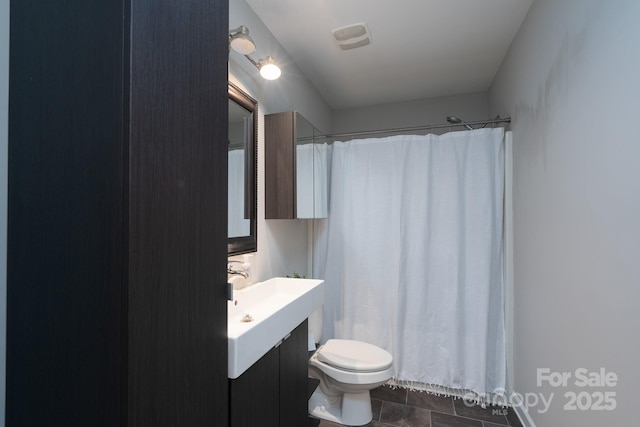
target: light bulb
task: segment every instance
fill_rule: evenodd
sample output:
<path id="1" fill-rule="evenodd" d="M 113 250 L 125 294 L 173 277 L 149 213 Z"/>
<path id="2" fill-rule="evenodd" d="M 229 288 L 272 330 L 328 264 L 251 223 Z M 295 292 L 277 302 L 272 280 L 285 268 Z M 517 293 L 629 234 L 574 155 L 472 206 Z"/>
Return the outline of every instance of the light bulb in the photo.
<path id="1" fill-rule="evenodd" d="M 272 57 L 269 56 L 264 60 L 260 62 L 260 73 L 262 77 L 268 80 L 273 80 L 278 79 L 281 75 L 281 70 L 275 62 Z"/>

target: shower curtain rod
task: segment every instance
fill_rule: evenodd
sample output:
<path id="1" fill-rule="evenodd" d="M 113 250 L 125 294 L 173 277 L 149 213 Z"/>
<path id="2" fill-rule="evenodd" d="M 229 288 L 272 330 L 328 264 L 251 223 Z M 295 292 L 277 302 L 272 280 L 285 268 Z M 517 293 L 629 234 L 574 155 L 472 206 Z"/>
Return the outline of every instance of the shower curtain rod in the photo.
<path id="1" fill-rule="evenodd" d="M 493 119 L 477 121 L 465 122 L 454 124 L 450 123 L 444 124 L 433 124 L 420 126 L 399 128 L 380 129 L 378 130 L 353 132 L 341 133 L 322 135 L 322 137 L 328 138 L 332 138 L 348 136 L 352 136 L 371 135 L 388 133 L 405 132 L 438 129 L 444 128 L 463 127 L 466 125 L 472 126 L 480 125 L 485 126 L 490 124 L 494 125 L 504 123 L 511 124 L 511 117 L 500 118 L 499 116 Z"/>

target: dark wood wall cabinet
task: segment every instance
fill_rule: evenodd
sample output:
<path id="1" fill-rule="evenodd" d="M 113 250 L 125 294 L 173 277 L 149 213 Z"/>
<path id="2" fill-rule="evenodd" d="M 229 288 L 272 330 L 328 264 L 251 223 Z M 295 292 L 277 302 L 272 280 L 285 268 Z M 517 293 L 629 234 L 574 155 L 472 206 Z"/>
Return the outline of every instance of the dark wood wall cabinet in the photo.
<path id="1" fill-rule="evenodd" d="M 284 112 L 265 115 L 265 219 L 325 218 L 328 214 L 328 190 L 329 186 L 328 165 L 329 160 L 328 138 L 297 112 Z"/>
<path id="2" fill-rule="evenodd" d="M 11 2 L 10 39 L 7 342 L 6 426 L 149 426 L 158 427 L 226 425 L 228 417 L 226 323 L 226 246 L 228 0 L 70 0 L 65 2 L 28 0 Z"/>
<path id="3" fill-rule="evenodd" d="M 307 398 L 308 384 L 308 361 L 307 340 L 308 334 L 307 319 L 279 344 L 260 359 L 245 372 L 236 379 L 229 380 L 230 408 L 230 427 L 269 427 L 306 426 L 308 422 L 308 402 Z"/>
<path id="4" fill-rule="evenodd" d="M 296 168 L 295 143 L 297 136 L 297 115 L 294 111 L 265 115 L 265 219 L 297 219 L 296 210 Z"/>

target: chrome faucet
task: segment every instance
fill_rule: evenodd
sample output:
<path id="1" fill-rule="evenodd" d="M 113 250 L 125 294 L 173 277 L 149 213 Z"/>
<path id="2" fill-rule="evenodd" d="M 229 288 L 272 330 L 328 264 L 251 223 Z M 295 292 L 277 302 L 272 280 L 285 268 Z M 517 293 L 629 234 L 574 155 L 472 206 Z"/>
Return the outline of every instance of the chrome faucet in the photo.
<path id="1" fill-rule="evenodd" d="M 230 275 L 240 275 L 246 279 L 247 277 L 248 279 L 248 275 L 246 272 L 234 269 L 232 266 L 233 263 L 237 263 L 241 264 L 242 262 L 243 261 L 233 260 L 229 260 L 227 266 L 227 273 Z"/>

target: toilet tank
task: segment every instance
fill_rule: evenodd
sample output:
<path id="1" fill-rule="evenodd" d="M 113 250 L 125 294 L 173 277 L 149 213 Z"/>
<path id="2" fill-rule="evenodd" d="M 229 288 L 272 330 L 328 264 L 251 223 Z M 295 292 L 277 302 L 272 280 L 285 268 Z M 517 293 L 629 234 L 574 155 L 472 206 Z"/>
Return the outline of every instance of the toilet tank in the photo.
<path id="1" fill-rule="evenodd" d="M 308 324 L 309 342 L 312 342 L 316 344 L 320 342 L 322 334 L 323 323 L 322 306 L 309 316 L 308 320 Z"/>

